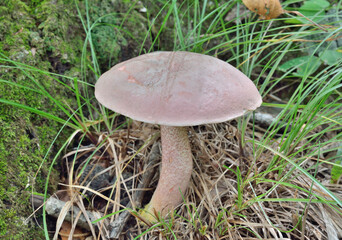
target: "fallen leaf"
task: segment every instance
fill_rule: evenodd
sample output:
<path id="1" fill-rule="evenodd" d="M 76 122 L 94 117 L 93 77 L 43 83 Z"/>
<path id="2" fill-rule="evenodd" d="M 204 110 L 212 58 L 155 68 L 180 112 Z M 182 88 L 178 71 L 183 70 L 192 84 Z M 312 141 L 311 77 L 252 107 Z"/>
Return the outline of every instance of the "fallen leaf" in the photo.
<path id="1" fill-rule="evenodd" d="M 318 24 L 308 18 L 301 13 L 297 11 L 287 11 L 283 9 L 281 5 L 279 0 L 242 0 L 243 2 L 249 10 L 254 12 L 258 14 L 259 15 L 261 19 L 265 19 L 267 20 L 276 18 L 280 15 L 284 13 L 292 13 L 297 15 L 303 17 L 322 30 L 327 32 L 327 30 Z"/>
<path id="2" fill-rule="evenodd" d="M 242 0 L 248 9 L 258 14 L 258 16 L 259 14 L 261 19 L 272 19 L 277 17 L 285 12 L 282 7 L 279 1 L 280 0 Z"/>
<path id="3" fill-rule="evenodd" d="M 68 222 L 64 221 L 61 228 L 59 232 L 59 234 L 61 238 L 61 240 L 68 240 L 71 230 L 72 225 Z M 76 227 L 73 233 L 73 238 L 71 239 L 78 240 L 85 240 L 85 238 L 89 235 L 88 233 L 84 233 L 82 229 L 78 227 Z"/>

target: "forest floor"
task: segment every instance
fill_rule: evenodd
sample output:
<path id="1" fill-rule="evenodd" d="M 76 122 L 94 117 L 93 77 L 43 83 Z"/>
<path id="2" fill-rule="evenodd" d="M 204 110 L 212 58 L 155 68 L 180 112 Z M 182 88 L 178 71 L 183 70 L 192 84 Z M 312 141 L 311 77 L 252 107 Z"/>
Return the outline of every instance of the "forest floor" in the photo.
<path id="1" fill-rule="evenodd" d="M 342 239 L 342 165 L 342 39 L 342 5 L 340 1 L 315 0 L 287 2 L 282 6 L 289 11 L 299 11 L 320 25 L 320 27 L 292 13 L 283 14 L 275 19 L 262 20 L 236 0 L 216 1 L 106 1 L 102 0 L 82 1 L 53 1 L 5 0 L 0 5 L 0 239 L 67 239 L 73 232 L 81 239 L 107 239 L 110 234 L 122 239 Z M 213 56 L 232 64 L 253 80 L 263 98 L 262 107 L 249 116 L 227 122 L 190 127 L 188 132 L 194 163 L 189 189 L 184 195 L 183 203 L 167 218 L 151 223 L 142 224 L 139 209 L 148 203 L 158 182 L 160 154 L 160 126 L 131 120 L 102 108 L 94 97 L 94 85 L 101 74 L 117 63 L 145 53 L 159 50 L 196 52 Z M 83 213 L 84 219 L 78 219 L 77 209 Z M 55 214 L 47 212 L 52 205 L 55 209 Z M 71 208 L 75 216 L 66 214 Z M 85 180 L 88 173 L 93 180 Z"/>

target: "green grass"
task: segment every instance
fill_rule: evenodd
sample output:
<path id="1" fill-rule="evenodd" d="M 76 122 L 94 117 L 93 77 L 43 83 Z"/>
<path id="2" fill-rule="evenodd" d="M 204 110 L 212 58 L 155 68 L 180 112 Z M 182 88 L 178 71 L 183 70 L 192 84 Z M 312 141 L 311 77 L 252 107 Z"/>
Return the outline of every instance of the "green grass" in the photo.
<path id="1" fill-rule="evenodd" d="M 263 106 L 280 109 L 275 122 L 263 131 L 259 130 L 245 118 L 241 118 L 237 124 L 242 136 L 242 146 L 247 148 L 252 144 L 252 164 L 261 164 L 260 159 L 267 158 L 266 165 L 259 170 L 253 166 L 244 174 L 236 165 L 225 166 L 221 176 L 237 180 L 236 201 L 227 208 L 213 210 L 216 214 L 214 223 L 210 218 L 201 219 L 202 203 L 198 207 L 185 202 L 188 214 L 179 215 L 170 221 L 162 220 L 159 224 L 141 230 L 135 239 L 149 234 L 155 230 L 168 239 L 175 239 L 182 235 L 178 232 L 180 221 L 190 225 L 194 232 L 204 236 L 216 232 L 220 237 L 232 234 L 236 231 L 248 232 L 256 238 L 265 238 L 252 227 L 241 223 L 229 224 L 232 219 L 244 219 L 248 222 L 247 210 L 255 211 L 256 205 L 266 222 L 281 232 L 293 232 L 301 226 L 311 205 L 320 203 L 330 208 L 341 218 L 342 200 L 321 180 L 328 180 L 318 176 L 318 172 L 325 166 L 329 169 L 339 167 L 336 161 L 339 157 L 333 154 L 342 144 L 342 118 L 341 97 L 342 61 L 337 61 L 329 65 L 324 65 L 321 59 L 317 68 L 312 64 L 320 53 L 330 50 L 331 39 L 342 31 L 341 24 L 329 29 L 327 34 L 311 25 L 298 24 L 294 25 L 284 22 L 295 17 L 287 15 L 268 21 L 258 20 L 254 14 L 236 12 L 236 18 L 231 21 L 226 21 L 226 15 L 241 3 L 237 1 L 194 1 L 155 1 L 146 4 L 147 12 L 143 17 L 148 25 L 142 39 L 135 38 L 136 34 L 125 28 L 126 24 L 136 24 L 140 21 L 136 1 L 128 7 L 127 13 L 109 13 L 94 19 L 90 12 L 90 2 L 86 1 L 81 9 L 77 2 L 76 6 L 85 34 L 81 61 L 82 79 L 56 74 L 11 60 L 2 53 L 0 59 L 3 68 L 14 68 L 20 70 L 31 83 L 27 85 L 15 83 L 10 79 L 0 79 L 1 83 L 11 88 L 25 89 L 45 98 L 60 110 L 62 117 L 54 115 L 48 111 L 19 103 L 2 96 L 0 102 L 25 110 L 57 122 L 62 125 L 56 139 L 65 128 L 71 128 L 73 132 L 56 153 L 50 165 L 50 173 L 58 160 L 78 133 L 95 144 L 99 135 L 106 131 L 110 135 L 127 126 L 127 121 L 118 127 L 116 121 L 117 115 L 100 106 L 93 97 L 93 84 L 107 66 L 103 67 L 104 56 L 100 57 L 93 33 L 107 25 L 105 32 L 115 28 L 115 41 L 122 35 L 140 44 L 136 51 L 140 54 L 156 50 L 173 50 L 192 51 L 219 57 L 235 66 L 253 80 L 264 99 Z M 273 222 L 274 218 L 268 216 L 267 205 L 276 203 L 298 203 L 298 213 L 300 221 L 288 228 Z M 56 98 L 32 73 L 44 75 L 52 79 L 74 97 L 76 105 L 72 107 L 61 99 Z M 299 64 L 293 66 L 285 71 L 281 71 L 281 65 L 298 56 L 308 56 L 308 62 L 303 64 L 299 74 Z M 301 197 L 277 197 L 273 194 L 280 189 L 285 189 Z M 304 47 L 303 42 L 318 34 L 322 37 L 320 42 L 311 42 L 310 47 Z M 105 58 L 114 65 L 113 58 L 114 51 L 107 51 Z M 45 213 L 43 214 L 45 237 L 49 239 Z M 298 179 L 306 179 L 308 187 L 298 184 Z M 48 195 L 49 179 L 45 186 L 45 199 Z M 43 159 L 47 159 L 50 149 L 55 145 L 54 140 Z M 305 52 L 305 48 L 314 48 L 312 53 Z M 265 186 L 269 187 L 261 193 L 260 188 Z M 325 173 L 325 178 L 331 175 Z"/>

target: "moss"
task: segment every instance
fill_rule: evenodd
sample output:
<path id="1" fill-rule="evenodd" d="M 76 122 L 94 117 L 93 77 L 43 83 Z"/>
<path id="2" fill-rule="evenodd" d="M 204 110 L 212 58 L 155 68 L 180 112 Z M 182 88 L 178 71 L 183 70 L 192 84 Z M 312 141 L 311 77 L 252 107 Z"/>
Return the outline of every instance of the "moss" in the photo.
<path id="1" fill-rule="evenodd" d="M 70 106 L 74 106 L 72 94 L 65 91 L 65 87 L 47 75 L 43 71 L 67 74 L 68 70 L 73 68 L 73 74 L 80 72 L 79 65 L 84 36 L 74 7 L 74 3 L 70 1 L 52 3 L 55 1 L 29 1 L 7 0 L 0 3 L 0 13 L 2 25 L 0 29 L 0 52 L 14 61 L 35 67 L 37 71 L 30 71 L 12 67 L 16 65 L 0 60 L 0 65 L 8 65 L 8 68 L 0 68 L 0 78 L 30 88 L 37 89 L 35 81 L 43 86 L 57 99 L 67 102 Z M 24 110 L 7 105 L 1 104 L 0 109 L 0 239 L 43 239 L 41 230 L 30 218 L 28 222 L 24 221 L 32 212 L 31 205 L 29 199 L 32 188 L 38 192 L 42 192 L 45 184 L 49 165 L 51 160 L 47 159 L 40 171 L 38 170 L 47 150 L 55 137 L 60 126 L 55 122 L 48 120 Z M 64 117 L 59 108 L 45 96 L 25 88 L 16 87 L 2 82 L 0 86 L 0 98 L 39 109 L 60 117 Z M 54 183 L 58 182 L 58 173 L 54 171 L 51 179 Z M 49 189 L 51 193 L 55 191 L 57 184 L 51 184 Z M 61 140 L 60 139 L 52 150 L 52 154 L 60 146 Z"/>
<path id="2" fill-rule="evenodd" d="M 92 40 L 100 66 L 103 66 L 103 71 L 107 70 L 118 62 L 137 56 L 140 52 L 140 48 L 145 38 L 148 31 L 148 23 L 146 18 L 136 9 L 131 9 L 132 3 L 131 1 L 116 1 L 94 0 L 89 2 L 89 10 L 90 26 L 92 26 L 91 36 Z M 149 39 L 145 44 L 146 49 L 148 49 L 150 45 Z"/>
<path id="3" fill-rule="evenodd" d="M 0 81 L 0 98 L 32 107 L 62 118 L 66 117 L 54 102 L 44 95 L 29 89 L 38 89 L 37 83 L 45 89 L 57 100 L 65 103 L 73 109 L 77 108 L 73 94 L 66 91 L 64 84 L 73 85 L 68 80 L 58 77 L 59 82 L 43 72 L 52 72 L 74 77 L 81 79 L 81 71 L 80 67 L 83 45 L 85 37 L 83 28 L 73 1 L 30 0 L 5 0 L 0 2 L 0 19 L 1 23 L 0 34 L 0 65 L 9 66 L 0 68 L 0 79 L 11 82 L 24 87 L 19 87 Z M 32 219 L 24 221 L 32 212 L 29 200 L 31 190 L 42 193 L 51 161 L 49 157 L 44 161 L 44 157 L 61 126 L 56 122 L 49 120 L 20 108 L 16 108 L 5 104 L 0 104 L 0 239 L 42 239 L 42 232 Z M 131 3 L 117 3 L 121 1 L 89 0 L 92 23 L 105 14 L 114 13 L 102 19 L 101 23 L 93 29 L 92 38 L 101 65 L 104 70 L 119 61 L 138 55 L 141 43 L 145 36 L 147 29 L 146 21 L 138 11 L 132 11 L 128 16 L 122 28 L 118 27 L 129 8 Z M 49 152 L 53 156 L 71 131 L 65 131 Z M 55 169 L 50 180 L 49 192 L 53 193 L 59 181 L 58 173 Z M 20 68 L 19 63 L 34 66 L 34 70 Z M 9 63 L 1 57 L 6 56 L 16 63 Z M 85 7 L 81 1 L 80 9 L 84 12 Z M 92 59 L 88 56 L 87 60 Z"/>

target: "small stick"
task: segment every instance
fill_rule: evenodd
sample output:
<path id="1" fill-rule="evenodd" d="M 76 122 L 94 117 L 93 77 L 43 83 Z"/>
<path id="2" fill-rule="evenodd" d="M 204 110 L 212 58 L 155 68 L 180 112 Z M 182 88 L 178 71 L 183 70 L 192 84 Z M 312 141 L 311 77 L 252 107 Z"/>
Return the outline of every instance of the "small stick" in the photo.
<path id="1" fill-rule="evenodd" d="M 159 145 L 156 141 L 152 147 L 151 152 L 149 155 L 148 159 L 148 163 L 144 165 L 144 172 L 142 176 L 141 182 L 138 185 L 138 189 L 146 189 L 149 185 L 151 180 L 154 175 L 155 171 L 154 167 L 156 164 L 160 159 Z M 129 211 L 124 211 L 126 212 L 122 212 L 118 218 L 109 224 L 109 226 L 110 232 L 108 237 L 116 239 L 119 238 L 119 237 L 131 214 L 131 212 Z M 141 190 L 142 191 L 135 191 L 133 198 L 135 208 L 137 208 L 141 207 L 141 205 L 145 191 Z M 127 209 L 131 209 L 132 207 L 132 203 L 127 204 Z"/>
<path id="2" fill-rule="evenodd" d="M 50 197 L 46 202 L 46 207 L 45 207 L 47 214 L 56 218 L 58 218 L 62 210 L 66 203 L 65 201 L 60 200 L 53 197 Z M 76 216 L 82 211 L 76 206 L 72 206 L 66 215 L 65 220 L 71 222 L 75 221 Z M 40 196 L 36 195 L 32 195 L 31 198 L 32 203 L 35 208 L 40 208 L 44 203 L 44 198 Z M 78 226 L 90 231 L 91 230 L 89 224 L 87 220 L 82 213 L 77 222 L 77 226 Z M 88 216 L 91 222 L 92 222 L 102 217 L 102 214 L 101 214 L 97 212 L 85 211 Z M 97 229 L 97 223 L 93 223 L 93 227 Z"/>

